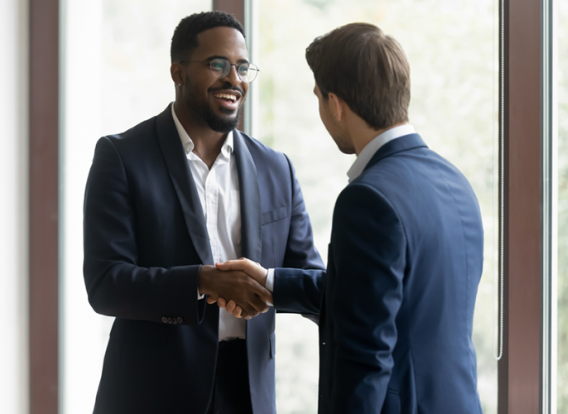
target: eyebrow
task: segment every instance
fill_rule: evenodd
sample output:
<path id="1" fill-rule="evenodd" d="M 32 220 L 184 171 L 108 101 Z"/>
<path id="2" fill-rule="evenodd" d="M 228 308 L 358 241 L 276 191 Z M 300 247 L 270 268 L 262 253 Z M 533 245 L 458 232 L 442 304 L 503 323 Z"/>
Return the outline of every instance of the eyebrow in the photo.
<path id="1" fill-rule="evenodd" d="M 214 55 L 209 57 L 204 61 L 209 61 L 215 59 L 225 59 L 229 61 L 230 63 L 230 59 L 228 59 L 228 57 L 221 55 Z M 251 63 L 246 59 L 240 59 L 236 61 L 240 64 L 245 63 Z"/>

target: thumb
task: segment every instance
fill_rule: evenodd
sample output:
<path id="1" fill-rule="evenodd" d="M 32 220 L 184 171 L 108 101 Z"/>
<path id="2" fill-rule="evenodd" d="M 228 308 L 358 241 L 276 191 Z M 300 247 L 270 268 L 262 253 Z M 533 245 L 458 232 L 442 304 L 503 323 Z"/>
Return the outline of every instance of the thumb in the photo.
<path id="1" fill-rule="evenodd" d="M 248 259 L 240 259 L 238 260 L 229 260 L 223 263 L 216 263 L 216 267 L 220 270 L 224 271 L 233 270 L 240 270 L 242 271 L 246 270 L 249 263 Z"/>

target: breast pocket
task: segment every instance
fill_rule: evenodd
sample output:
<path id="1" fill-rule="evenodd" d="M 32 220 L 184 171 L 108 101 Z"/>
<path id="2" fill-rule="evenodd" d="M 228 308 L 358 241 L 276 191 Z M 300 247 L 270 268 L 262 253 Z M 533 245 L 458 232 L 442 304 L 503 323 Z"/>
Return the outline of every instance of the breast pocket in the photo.
<path id="1" fill-rule="evenodd" d="M 281 267 L 283 263 L 290 226 L 289 220 L 290 216 L 288 209 L 285 205 L 262 213 L 261 218 L 262 241 L 263 245 L 262 251 L 263 265 L 270 267 Z"/>
<path id="2" fill-rule="evenodd" d="M 288 217 L 288 210 L 286 206 L 278 208 L 262 213 L 261 222 L 262 226 L 276 222 L 284 219 Z"/>

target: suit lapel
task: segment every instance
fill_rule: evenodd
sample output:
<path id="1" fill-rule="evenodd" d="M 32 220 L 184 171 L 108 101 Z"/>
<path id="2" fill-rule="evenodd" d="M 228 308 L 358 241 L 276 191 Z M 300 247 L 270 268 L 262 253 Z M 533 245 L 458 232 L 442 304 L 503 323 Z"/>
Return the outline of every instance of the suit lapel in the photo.
<path id="1" fill-rule="evenodd" d="M 168 106 L 165 111 L 158 115 L 156 119 L 158 140 L 172 181 L 183 211 L 186 226 L 192 240 L 195 249 L 203 264 L 210 265 L 214 264 L 207 230 L 204 215 L 189 164 L 173 119 L 170 106 Z"/>
<path id="2" fill-rule="evenodd" d="M 262 251 L 261 222 L 261 208 L 260 193 L 257 172 L 255 164 L 251 154 L 241 134 L 236 129 L 233 131 L 234 147 L 234 154 L 237 164 L 240 193 L 242 247 L 242 255 L 256 262 L 260 262 Z"/>

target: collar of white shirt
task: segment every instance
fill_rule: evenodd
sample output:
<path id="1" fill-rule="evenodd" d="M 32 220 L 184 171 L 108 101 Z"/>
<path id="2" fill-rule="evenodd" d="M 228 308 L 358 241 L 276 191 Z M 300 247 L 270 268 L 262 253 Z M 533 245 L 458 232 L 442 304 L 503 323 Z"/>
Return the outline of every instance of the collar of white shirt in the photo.
<path id="1" fill-rule="evenodd" d="M 375 153 L 385 144 L 397 138 L 407 135 L 415 133 L 415 130 L 413 126 L 409 124 L 402 125 L 392 128 L 379 135 L 366 145 L 357 157 L 355 161 L 347 173 L 350 182 L 356 179 L 363 171 Z"/>
<path id="2" fill-rule="evenodd" d="M 184 149 L 187 155 L 191 154 L 194 147 L 194 144 L 182 125 L 177 116 L 174 109 L 174 105 L 172 102 L 171 106 L 171 110 L 174 122 Z M 224 157 L 228 159 L 233 151 L 234 147 L 233 140 L 233 131 L 230 131 L 227 135 L 226 139 L 221 149 L 221 153 Z"/>

